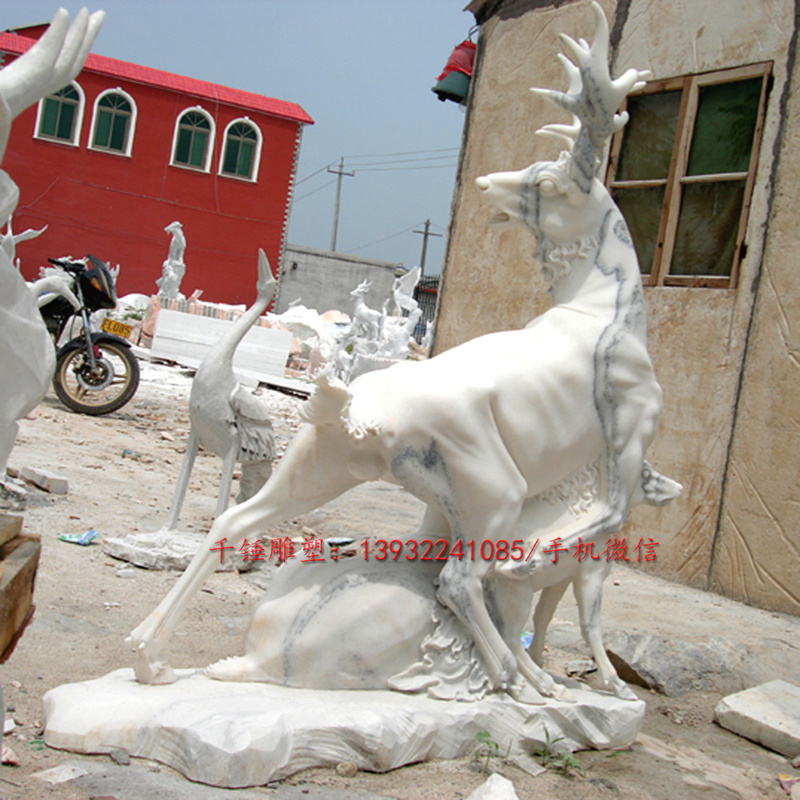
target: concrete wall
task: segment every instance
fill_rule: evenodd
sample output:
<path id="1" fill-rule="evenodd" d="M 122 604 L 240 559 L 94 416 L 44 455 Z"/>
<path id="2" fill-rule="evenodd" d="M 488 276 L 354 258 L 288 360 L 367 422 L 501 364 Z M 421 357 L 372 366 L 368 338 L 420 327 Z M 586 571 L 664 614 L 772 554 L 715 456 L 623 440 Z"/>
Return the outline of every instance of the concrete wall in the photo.
<path id="1" fill-rule="evenodd" d="M 770 0 L 700 0 L 691 4 L 653 3 L 648 0 L 600 0 L 611 24 L 616 76 L 629 67 L 649 68 L 656 79 L 774 60 L 773 78 L 746 242 L 748 247 L 736 289 L 645 288 L 649 317 L 649 346 L 666 399 L 659 435 L 649 457 L 658 470 L 684 483 L 684 496 L 662 510 L 641 506 L 632 512 L 626 531 L 631 540 L 651 536 L 658 541 L 657 560 L 642 567 L 696 586 L 706 586 L 765 607 L 800 613 L 800 589 L 791 576 L 800 574 L 797 473 L 800 469 L 798 438 L 800 290 L 795 262 L 798 231 L 793 193 L 799 175 L 797 77 L 793 81 L 795 4 Z M 556 60 L 559 31 L 591 40 L 594 30 L 588 0 L 512 0 L 482 26 L 443 275 L 435 347 L 437 353 L 481 333 L 520 326 L 549 306 L 537 263 L 532 259 L 533 239 L 526 231 L 492 233 L 485 224 L 492 212 L 481 203 L 473 182 L 479 175 L 556 157 L 559 146 L 532 133 L 544 124 L 562 120 L 558 112 L 527 92 L 530 86 L 565 89 L 567 80 Z M 482 299 L 479 319 L 468 312 Z"/>
<path id="2" fill-rule="evenodd" d="M 399 266 L 393 263 L 295 245 L 288 245 L 283 259 L 275 313 L 283 313 L 292 302 L 299 299 L 302 304 L 321 313 L 330 310 L 338 310 L 350 315 L 354 306 L 354 299 L 350 294 L 363 280 L 371 281 L 370 290 L 365 299 L 368 306 L 375 309 L 380 309 L 384 301 L 392 296 L 392 287 Z"/>

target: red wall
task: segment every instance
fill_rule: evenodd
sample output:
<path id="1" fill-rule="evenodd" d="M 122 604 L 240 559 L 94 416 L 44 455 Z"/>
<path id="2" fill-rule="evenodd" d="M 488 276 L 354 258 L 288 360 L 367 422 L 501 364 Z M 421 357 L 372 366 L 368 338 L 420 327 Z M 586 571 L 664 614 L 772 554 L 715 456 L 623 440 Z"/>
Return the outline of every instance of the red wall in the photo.
<path id="1" fill-rule="evenodd" d="M 33 138 L 36 118 L 36 105 L 16 118 L 2 166 L 20 187 L 20 201 L 13 218 L 13 231 L 49 226 L 42 236 L 20 244 L 17 251 L 25 278 L 35 278 L 48 257 L 94 255 L 121 268 L 117 293 L 155 293 L 171 237 L 162 230 L 174 219 L 182 223 L 187 245 L 185 254 L 186 272 L 180 288 L 187 297 L 196 289 L 203 289 L 203 301 L 250 304 L 255 298 L 257 248 L 263 248 L 276 272 L 298 133 L 298 123 L 257 112 L 84 71 L 76 79 L 86 95 L 78 147 Z M 119 87 L 128 93 L 137 103 L 138 113 L 130 157 L 88 149 L 94 103 L 100 92 Z M 215 119 L 216 127 L 210 173 L 169 166 L 176 119 L 183 110 L 198 104 Z M 233 119 L 246 116 L 261 129 L 263 140 L 259 170 L 256 183 L 217 175 L 226 125 Z"/>

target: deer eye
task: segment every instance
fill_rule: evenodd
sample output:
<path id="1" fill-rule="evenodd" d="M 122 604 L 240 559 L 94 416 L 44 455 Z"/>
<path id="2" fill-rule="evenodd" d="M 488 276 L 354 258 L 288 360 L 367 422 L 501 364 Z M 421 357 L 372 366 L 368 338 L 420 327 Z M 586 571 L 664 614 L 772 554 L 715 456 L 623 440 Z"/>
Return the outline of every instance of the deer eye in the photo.
<path id="1" fill-rule="evenodd" d="M 541 194 L 548 196 L 555 194 L 557 191 L 557 187 L 554 181 L 548 178 L 544 178 L 539 184 L 539 190 Z"/>

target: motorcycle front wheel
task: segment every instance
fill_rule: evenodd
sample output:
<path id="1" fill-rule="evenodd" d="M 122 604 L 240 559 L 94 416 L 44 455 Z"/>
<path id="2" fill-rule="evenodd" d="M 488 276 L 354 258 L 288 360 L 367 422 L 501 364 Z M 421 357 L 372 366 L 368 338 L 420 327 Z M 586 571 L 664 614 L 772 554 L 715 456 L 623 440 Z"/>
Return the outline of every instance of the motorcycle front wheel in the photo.
<path id="1" fill-rule="evenodd" d="M 128 347 L 111 342 L 96 343 L 100 355 L 96 359 L 96 370 L 92 370 L 84 350 L 80 348 L 63 353 L 58 357 L 53 383 L 56 394 L 65 405 L 74 411 L 94 416 L 110 413 L 124 406 L 135 394 L 139 381 L 139 368 L 136 358 Z"/>

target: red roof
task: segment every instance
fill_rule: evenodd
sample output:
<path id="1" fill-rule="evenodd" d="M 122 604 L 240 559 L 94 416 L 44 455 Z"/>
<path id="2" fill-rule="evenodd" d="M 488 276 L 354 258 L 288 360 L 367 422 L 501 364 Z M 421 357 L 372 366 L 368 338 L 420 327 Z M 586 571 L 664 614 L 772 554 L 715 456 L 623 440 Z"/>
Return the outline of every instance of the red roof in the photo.
<path id="1" fill-rule="evenodd" d="M 99 74 L 167 89 L 252 110 L 295 121 L 302 124 L 313 124 L 313 119 L 297 104 L 227 87 L 201 80 L 187 77 L 111 58 L 89 53 L 83 69 Z M 0 50 L 18 55 L 24 53 L 34 44 L 35 40 L 9 32 L 0 32 Z"/>

